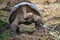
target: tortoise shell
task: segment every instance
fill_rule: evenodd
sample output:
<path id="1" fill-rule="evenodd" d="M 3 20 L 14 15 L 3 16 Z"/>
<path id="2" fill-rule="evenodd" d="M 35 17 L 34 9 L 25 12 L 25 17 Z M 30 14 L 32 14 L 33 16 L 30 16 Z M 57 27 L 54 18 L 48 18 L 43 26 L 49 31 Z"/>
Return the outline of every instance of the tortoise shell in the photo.
<path id="1" fill-rule="evenodd" d="M 36 6 L 37 5 L 30 3 L 26 2 L 22 2 L 16 5 L 12 8 L 11 13 L 9 17 L 9 23 L 11 24 L 14 20 L 16 16 L 18 11 L 20 11 L 17 9 L 19 9 L 23 6 L 27 6 L 28 7 L 33 11 L 36 13 L 33 13 L 39 16 L 41 16 L 40 13 L 40 12 Z"/>

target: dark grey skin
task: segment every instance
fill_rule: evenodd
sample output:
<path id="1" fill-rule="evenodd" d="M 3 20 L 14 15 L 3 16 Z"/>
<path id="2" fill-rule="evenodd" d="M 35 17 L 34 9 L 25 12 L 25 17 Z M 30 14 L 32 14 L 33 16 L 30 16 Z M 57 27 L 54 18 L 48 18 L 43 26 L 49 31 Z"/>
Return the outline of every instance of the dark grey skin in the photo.
<path id="1" fill-rule="evenodd" d="M 40 16 L 34 13 L 37 13 L 31 9 L 30 8 L 26 6 L 22 6 L 22 7 L 14 12 L 15 14 L 14 13 L 15 17 L 14 15 L 13 18 L 14 19 L 13 22 L 9 23 L 11 24 L 10 30 L 11 36 L 16 36 L 17 34 L 16 30 L 17 30 L 18 25 L 23 24 L 30 25 L 28 24 L 35 23 L 35 28 L 40 29 L 38 28 L 43 27 L 43 25 L 42 27 L 43 23 L 41 19 L 41 16 Z M 11 19 L 12 21 L 12 18 L 10 18 Z M 30 14 L 29 15 L 29 13 L 30 13 Z"/>

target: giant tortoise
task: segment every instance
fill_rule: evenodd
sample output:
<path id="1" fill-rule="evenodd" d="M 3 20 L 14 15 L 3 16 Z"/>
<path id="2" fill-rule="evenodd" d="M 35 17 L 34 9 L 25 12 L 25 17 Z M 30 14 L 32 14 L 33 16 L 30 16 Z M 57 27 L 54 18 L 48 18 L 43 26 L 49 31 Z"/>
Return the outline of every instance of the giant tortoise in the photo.
<path id="1" fill-rule="evenodd" d="M 35 27 L 39 29 L 41 26 L 42 28 L 43 23 L 41 17 L 40 12 L 36 6 L 35 4 L 27 2 L 22 2 L 16 5 L 12 8 L 11 13 L 9 18 L 9 22 L 11 25 L 10 32 L 11 30 L 11 36 L 15 36 L 17 34 L 16 31 L 17 27 L 19 24 L 23 24 L 28 25 L 32 23 L 35 23 Z"/>

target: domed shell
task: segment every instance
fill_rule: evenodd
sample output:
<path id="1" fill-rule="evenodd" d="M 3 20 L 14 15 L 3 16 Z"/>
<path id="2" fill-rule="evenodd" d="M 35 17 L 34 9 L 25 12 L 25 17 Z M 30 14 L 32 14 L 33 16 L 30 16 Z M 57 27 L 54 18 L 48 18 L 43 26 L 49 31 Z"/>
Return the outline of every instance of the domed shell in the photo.
<path id="1" fill-rule="evenodd" d="M 9 20 L 10 24 L 13 22 L 17 14 L 15 12 L 20 8 L 23 6 L 27 6 L 33 10 L 35 11 L 38 16 L 42 16 L 40 14 L 40 12 L 36 6 L 37 5 L 30 3 L 26 2 L 22 2 L 16 5 L 12 8 L 11 13 L 9 17 Z"/>

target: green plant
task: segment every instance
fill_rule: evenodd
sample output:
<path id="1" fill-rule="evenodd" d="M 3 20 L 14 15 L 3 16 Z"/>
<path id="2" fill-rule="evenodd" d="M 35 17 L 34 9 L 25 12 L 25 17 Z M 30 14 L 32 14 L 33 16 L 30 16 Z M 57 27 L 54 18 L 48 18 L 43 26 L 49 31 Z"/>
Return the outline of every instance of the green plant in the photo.
<path id="1" fill-rule="evenodd" d="M 5 31 L 0 34 L 0 40 L 6 40 L 10 38 L 10 35 L 9 30 L 5 30 L 4 28 Z M 0 29 L 3 29 L 4 27 L 7 23 L 4 21 L 0 20 Z"/>

